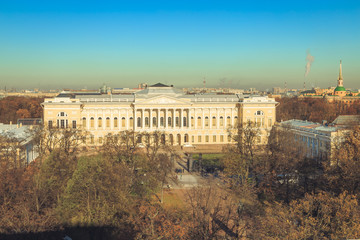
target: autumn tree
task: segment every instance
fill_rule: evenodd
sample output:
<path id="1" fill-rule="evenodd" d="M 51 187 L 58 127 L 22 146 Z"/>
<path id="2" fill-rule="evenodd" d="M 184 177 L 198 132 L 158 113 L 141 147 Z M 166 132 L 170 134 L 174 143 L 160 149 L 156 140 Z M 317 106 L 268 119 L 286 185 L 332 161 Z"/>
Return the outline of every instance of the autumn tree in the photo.
<path id="1" fill-rule="evenodd" d="M 81 157 L 77 164 L 76 169 L 67 184 L 64 195 L 60 199 L 58 210 L 59 217 L 66 223 L 88 225 L 116 226 L 123 220 L 123 216 L 127 215 L 132 202 L 131 189 L 129 178 L 131 174 L 130 170 L 119 163 L 100 156 L 94 157 Z"/>
<path id="2" fill-rule="evenodd" d="M 277 203 L 267 205 L 265 215 L 259 216 L 258 221 L 249 235 L 250 238 L 257 239 L 355 239 L 360 237 L 360 214 L 358 202 L 354 195 L 350 195 L 345 192 L 337 196 L 331 194 L 326 192 L 321 192 L 315 195 L 310 194 L 306 194 L 304 199 L 295 200 L 291 202 L 289 206 Z"/>
<path id="3" fill-rule="evenodd" d="M 239 124 L 233 128 L 229 129 L 228 133 L 230 137 L 234 140 L 235 144 L 233 145 L 228 145 L 224 150 L 224 158 L 222 159 L 225 173 L 238 183 L 245 183 L 249 180 L 250 176 L 250 172 L 253 167 L 257 157 L 256 153 L 257 149 L 257 140 L 260 134 L 260 129 L 252 122 L 248 122 L 243 124 Z"/>
<path id="4" fill-rule="evenodd" d="M 344 136 L 338 139 L 334 147 L 333 154 L 328 162 L 324 162 L 325 174 L 325 178 L 327 183 L 326 188 L 330 189 L 338 194 L 344 191 L 348 191 L 349 193 L 354 194 L 359 196 L 360 188 L 360 144 L 360 126 L 355 128 L 344 132 Z"/>

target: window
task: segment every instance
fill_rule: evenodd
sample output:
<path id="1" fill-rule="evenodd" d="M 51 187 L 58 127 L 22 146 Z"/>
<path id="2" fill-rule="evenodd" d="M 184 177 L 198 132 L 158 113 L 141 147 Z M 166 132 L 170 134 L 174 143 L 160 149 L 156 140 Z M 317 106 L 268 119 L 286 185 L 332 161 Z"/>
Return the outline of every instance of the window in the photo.
<path id="1" fill-rule="evenodd" d="M 157 118 L 155 117 L 152 118 L 152 123 L 153 127 L 156 127 L 157 125 Z"/>
<path id="2" fill-rule="evenodd" d="M 63 119 L 60 120 L 61 125 L 60 126 L 61 128 L 65 128 L 65 120 Z"/>
<path id="3" fill-rule="evenodd" d="M 114 128 L 117 128 L 118 126 L 118 119 L 116 116 L 114 119 Z"/>
<path id="4" fill-rule="evenodd" d="M 207 134 L 205 137 L 205 140 L 208 144 L 209 140 L 209 136 Z"/>
<path id="5" fill-rule="evenodd" d="M 94 128 L 94 119 L 92 116 L 90 119 L 90 127 L 93 128 Z"/>
<path id="6" fill-rule="evenodd" d="M 268 127 L 271 127 L 272 125 L 272 118 L 269 118 L 268 121 Z"/>
<path id="7" fill-rule="evenodd" d="M 133 117 L 130 117 L 130 126 L 133 127 L 134 127 L 134 121 Z"/>
<path id="8" fill-rule="evenodd" d="M 216 118 L 214 115 L 212 118 L 212 127 L 216 127 Z"/>
<path id="9" fill-rule="evenodd" d="M 260 110 L 259 110 L 255 112 L 255 115 L 258 116 L 263 116 L 264 114 L 264 112 Z"/>
<path id="10" fill-rule="evenodd" d="M 229 139 L 227 139 L 229 143 L 230 141 L 231 143 L 231 136 L 229 134 L 227 138 Z"/>
<path id="11" fill-rule="evenodd" d="M 101 128 L 102 126 L 102 119 L 100 116 L 98 119 L 98 127 Z"/>
<path id="12" fill-rule="evenodd" d="M 172 126 L 172 121 L 171 117 L 168 117 L 168 126 Z"/>
<path id="13" fill-rule="evenodd" d="M 220 135 L 220 142 L 224 142 L 224 136 L 222 135 Z"/>
<path id="14" fill-rule="evenodd" d="M 50 120 L 48 122 L 48 127 L 50 130 L 53 126 L 53 122 L 54 121 Z"/>
<path id="15" fill-rule="evenodd" d="M 234 118 L 234 123 L 236 127 L 238 124 L 238 117 L 236 115 Z"/>
<path id="16" fill-rule="evenodd" d="M 76 121 L 74 119 L 72 122 L 72 128 L 75 129 L 76 129 Z"/>
<path id="17" fill-rule="evenodd" d="M 94 135 L 90 135 L 90 144 L 94 144 Z"/>
<path id="18" fill-rule="evenodd" d="M 221 115 L 220 120 L 220 127 L 223 127 L 224 125 L 224 119 Z"/>
<path id="19" fill-rule="evenodd" d="M 213 135 L 213 142 L 216 142 L 216 135 Z"/>
<path id="20" fill-rule="evenodd" d="M 208 127 L 209 125 L 209 118 L 207 117 L 205 117 L 205 127 Z"/>
<path id="21" fill-rule="evenodd" d="M 228 127 L 231 126 L 231 119 L 229 115 L 227 118 L 227 125 Z"/>
<path id="22" fill-rule="evenodd" d="M 84 116 L 82 119 L 82 124 L 85 129 L 86 127 L 86 118 Z"/>
<path id="23" fill-rule="evenodd" d="M 194 117 L 191 117 L 191 127 L 194 127 L 194 124 L 195 120 L 194 122 Z"/>
<path id="24" fill-rule="evenodd" d="M 137 119 L 137 127 L 141 127 L 141 118 L 139 116 Z"/>
<path id="25" fill-rule="evenodd" d="M 192 143 L 194 143 L 195 139 L 195 137 L 193 136 L 190 138 L 192 139 Z"/>
<path id="26" fill-rule="evenodd" d="M 197 127 L 200 128 L 202 127 L 201 121 L 201 117 L 198 117 L 197 122 Z"/>
<path id="27" fill-rule="evenodd" d="M 200 143 L 202 141 L 201 136 L 198 136 L 198 142 Z"/>
<path id="28" fill-rule="evenodd" d="M 110 119 L 108 116 L 106 119 L 106 128 L 110 128 Z"/>
<path id="29" fill-rule="evenodd" d="M 121 121 L 122 123 L 122 127 L 125 127 L 126 124 L 125 117 L 122 117 Z"/>
<path id="30" fill-rule="evenodd" d="M 183 117 L 183 126 L 186 127 L 187 125 L 187 118 L 185 117 Z"/>
<path id="31" fill-rule="evenodd" d="M 147 117 L 145 117 L 145 127 L 149 127 L 149 118 Z"/>
<path id="32" fill-rule="evenodd" d="M 176 117 L 175 119 L 175 123 L 176 127 L 179 127 L 180 123 L 179 125 L 179 117 Z"/>
<path id="33" fill-rule="evenodd" d="M 161 117 L 160 120 L 160 126 L 163 127 L 164 125 L 164 117 Z"/>
<path id="34" fill-rule="evenodd" d="M 104 138 L 100 137 L 98 139 L 99 144 L 102 144 L 103 143 L 103 139 Z"/>

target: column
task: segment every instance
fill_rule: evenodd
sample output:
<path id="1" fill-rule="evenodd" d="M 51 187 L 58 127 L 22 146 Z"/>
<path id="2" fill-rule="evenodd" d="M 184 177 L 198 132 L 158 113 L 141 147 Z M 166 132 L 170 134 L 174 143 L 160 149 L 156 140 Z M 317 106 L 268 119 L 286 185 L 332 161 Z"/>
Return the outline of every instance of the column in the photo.
<path id="1" fill-rule="evenodd" d="M 133 121 L 133 125 L 135 126 L 129 126 L 131 127 L 135 130 L 133 131 L 136 131 L 136 109 L 134 105 L 134 111 L 133 115 L 134 113 Z M 126 120 L 129 121 L 130 121 L 130 119 Z"/>
<path id="2" fill-rule="evenodd" d="M 196 110 L 198 109 L 194 109 L 194 126 L 196 130 L 198 128 L 197 123 L 198 119 L 197 121 L 197 111 Z"/>
<path id="3" fill-rule="evenodd" d="M 216 128 L 219 129 L 220 123 L 219 109 L 217 107 L 216 110 L 216 117 L 217 115 L 216 124 Z"/>
<path id="4" fill-rule="evenodd" d="M 202 109 L 202 120 L 201 125 L 202 123 L 202 129 L 205 129 L 205 120 L 204 109 Z"/>
<path id="5" fill-rule="evenodd" d="M 159 130 L 160 126 L 160 122 L 161 114 L 161 109 L 159 109 L 161 108 L 157 109 L 157 127 Z"/>
<path id="6" fill-rule="evenodd" d="M 183 108 L 181 108 L 180 113 L 180 118 L 179 116 L 180 120 L 180 127 L 182 130 L 183 126 Z"/>
<path id="7" fill-rule="evenodd" d="M 176 114 L 176 109 L 173 109 L 172 122 L 173 128 L 175 128 L 175 120 L 176 116 L 175 118 Z"/>
<path id="8" fill-rule="evenodd" d="M 166 107 L 164 114 L 165 121 L 164 124 L 166 130 L 168 127 L 168 118 L 167 120 L 168 116 L 168 110 Z"/>
<path id="9" fill-rule="evenodd" d="M 188 118 L 188 127 L 187 125 L 188 129 L 191 129 L 191 112 L 190 114 L 191 109 L 188 109 L 188 116 L 187 114 Z M 190 139 L 189 140 L 190 142 Z"/>
<path id="10" fill-rule="evenodd" d="M 151 130 L 153 127 L 152 114 L 152 110 L 154 109 L 150 108 L 149 117 L 149 126 Z"/>

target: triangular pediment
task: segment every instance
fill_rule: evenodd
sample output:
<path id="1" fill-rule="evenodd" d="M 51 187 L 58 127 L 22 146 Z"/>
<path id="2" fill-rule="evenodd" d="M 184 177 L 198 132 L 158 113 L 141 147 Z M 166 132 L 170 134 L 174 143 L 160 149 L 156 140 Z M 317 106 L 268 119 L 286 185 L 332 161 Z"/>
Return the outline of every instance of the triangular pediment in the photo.
<path id="1" fill-rule="evenodd" d="M 162 95 L 164 96 L 158 96 L 146 99 L 141 99 L 135 100 L 135 104 L 138 105 L 191 105 L 191 103 L 189 99 L 185 99 L 173 97 L 166 96 Z"/>

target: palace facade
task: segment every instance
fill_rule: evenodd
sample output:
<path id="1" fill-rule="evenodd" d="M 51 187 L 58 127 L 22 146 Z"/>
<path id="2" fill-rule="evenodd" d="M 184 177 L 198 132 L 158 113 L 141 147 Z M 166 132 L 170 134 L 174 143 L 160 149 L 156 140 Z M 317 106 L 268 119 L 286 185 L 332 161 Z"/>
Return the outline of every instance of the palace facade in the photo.
<path id="1" fill-rule="evenodd" d="M 100 145 L 108 134 L 115 134 L 127 130 L 138 132 L 164 131 L 170 144 L 177 145 L 226 144 L 231 143 L 232 139 L 228 135 L 228 129 L 238 123 L 253 122 L 261 129 L 261 133 L 258 137 L 258 142 L 262 143 L 266 142 L 269 131 L 276 120 L 276 107 L 278 103 L 273 99 L 266 96 L 255 96 L 215 94 L 198 94 L 188 95 L 173 87 L 158 83 L 138 92 L 131 94 L 61 94 L 53 98 L 46 98 L 42 104 L 44 111 L 44 124 L 49 127 L 68 128 L 83 128 L 89 133 L 88 144 Z"/>

